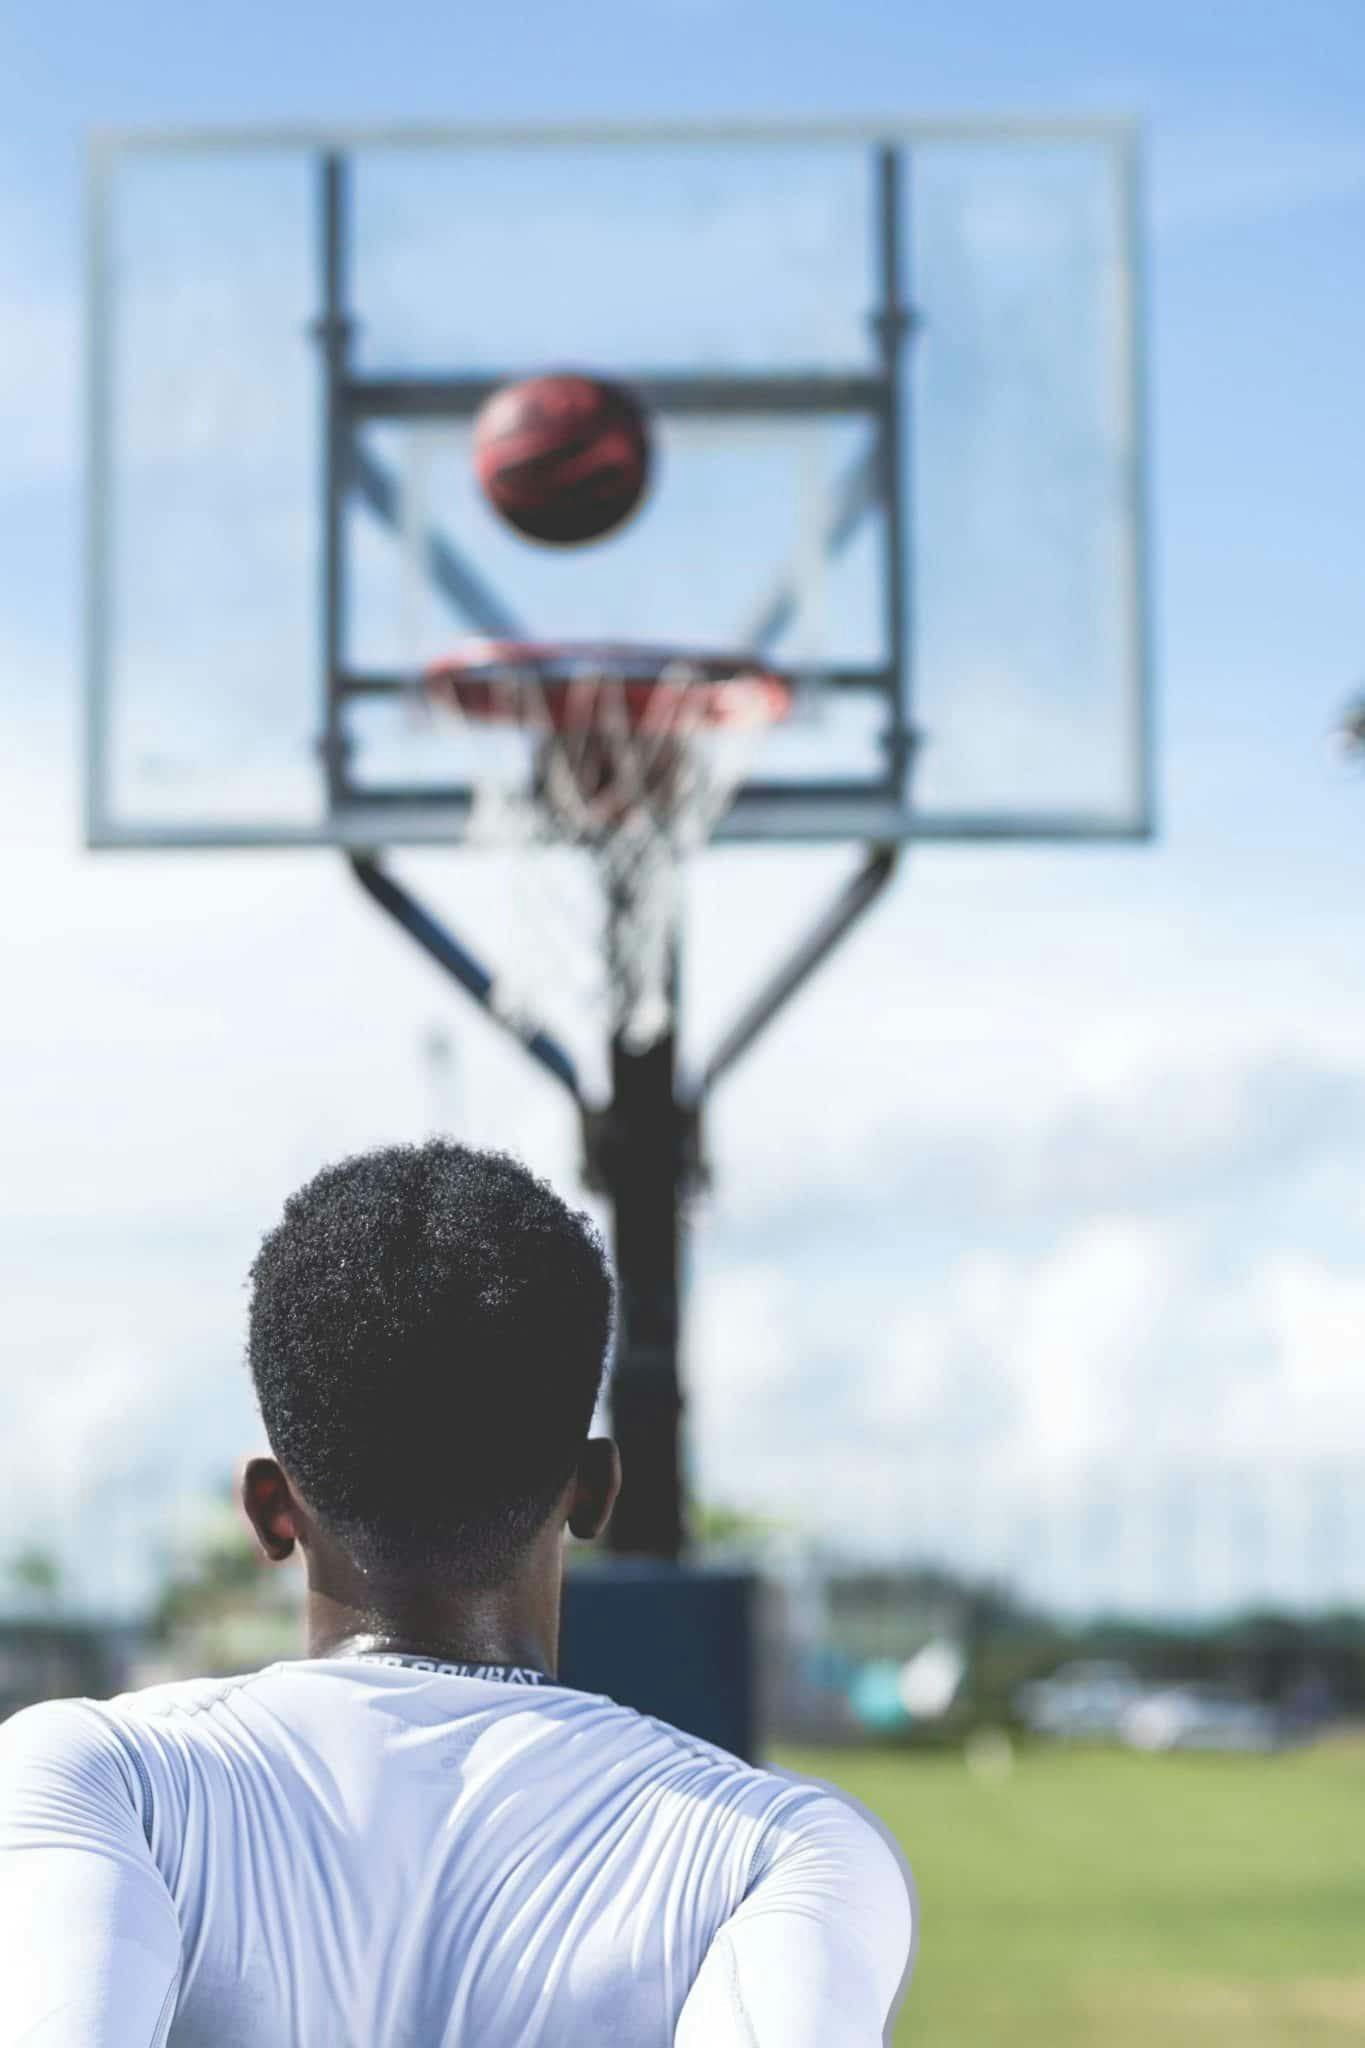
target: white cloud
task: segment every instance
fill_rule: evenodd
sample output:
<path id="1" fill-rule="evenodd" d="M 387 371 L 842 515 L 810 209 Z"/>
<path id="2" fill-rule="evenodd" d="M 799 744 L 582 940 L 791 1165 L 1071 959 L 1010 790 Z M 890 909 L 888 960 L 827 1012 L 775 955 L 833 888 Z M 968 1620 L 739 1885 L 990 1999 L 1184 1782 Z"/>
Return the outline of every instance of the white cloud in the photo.
<path id="1" fill-rule="evenodd" d="M 1280 1459 L 1301 1453 L 1328 1457 L 1365 1444 L 1365 1278 L 1358 1270 L 1337 1268 L 1322 1258 L 1299 1251 L 1280 1251 L 1269 1257 L 1257 1281 L 1257 1305 L 1280 1365 L 1273 1408 L 1263 1388 L 1258 1402 L 1244 1411 L 1243 1426 L 1254 1449 Z"/>
<path id="2" fill-rule="evenodd" d="M 771 1414 L 788 1384 L 796 1335 L 791 1322 L 792 1292 L 780 1264 L 770 1263 L 738 1268 L 720 1268 L 698 1300 L 688 1347 L 699 1362 L 696 1408 L 699 1428 L 715 1437 L 723 1453 L 735 1441 L 742 1442 L 759 1410 Z"/>
<path id="3" fill-rule="evenodd" d="M 1079 1230 L 1034 1272 L 1011 1319 L 999 1328 L 997 1341 L 1021 1400 L 1021 1436 L 1042 1464 L 1065 1467 L 1115 1448 L 1131 1424 L 1132 1382 L 1173 1290 L 1170 1249 L 1160 1232 L 1128 1220 L 1102 1222 Z"/>
<path id="4" fill-rule="evenodd" d="M 704 1275 L 694 1374 L 702 1489 L 791 1516 L 855 1553 L 936 1555 L 1011 1576 L 1060 1600 L 1191 1606 L 1231 1600 L 1356 1598 L 1365 1590 L 1365 1517 L 1345 1450 L 1365 1434 L 1365 1286 L 1353 1275 L 1301 1257 L 1272 1257 L 1260 1268 L 1216 1274 L 1188 1229 L 1122 1217 L 1080 1227 L 1034 1256 L 999 1250 L 968 1252 L 941 1273 L 899 1283 L 907 1301 L 878 1324 L 876 1303 L 831 1291 L 826 1274 L 803 1266 Z M 760 1367 L 747 1382 L 735 1366 L 757 1357 Z"/>

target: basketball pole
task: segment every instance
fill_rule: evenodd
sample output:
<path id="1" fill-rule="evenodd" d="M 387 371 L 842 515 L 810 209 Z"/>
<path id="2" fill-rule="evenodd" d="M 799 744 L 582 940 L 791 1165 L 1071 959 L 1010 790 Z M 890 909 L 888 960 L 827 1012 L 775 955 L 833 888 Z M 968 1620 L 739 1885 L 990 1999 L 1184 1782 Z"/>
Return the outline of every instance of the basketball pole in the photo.
<path id="1" fill-rule="evenodd" d="M 606 1531 L 606 1544 L 614 1553 L 680 1560 L 689 1546 L 682 1464 L 682 1392 L 679 1366 L 680 1296 L 686 1181 L 682 1133 L 675 1095 L 676 1040 L 671 1032 L 646 1049 L 632 1051 L 617 1032 L 611 1046 L 612 1102 L 604 1117 L 592 1126 L 587 1178 L 609 1197 L 618 1292 L 615 1360 L 609 1388 L 611 1428 L 621 1452 L 624 1484 Z"/>
<path id="2" fill-rule="evenodd" d="M 610 1048 L 611 1102 L 603 1117 L 585 1120 L 586 1179 L 609 1198 L 618 1289 L 616 1352 L 610 1387 L 611 1429 L 621 1451 L 624 1484 L 606 1532 L 607 1548 L 619 1555 L 650 1556 L 677 1563 L 689 1549 L 682 1420 L 684 1404 L 680 1366 L 680 1297 L 687 1197 L 699 1176 L 699 1118 L 678 1100 L 676 1030 L 673 1026 L 647 1046 L 634 1045 L 624 1025 L 614 1030 Z M 612 889 L 608 898 L 607 944 L 612 953 L 627 943 L 631 907 L 628 893 Z M 668 994 L 670 1015 L 677 1014 L 680 939 L 676 923 L 669 939 Z"/>

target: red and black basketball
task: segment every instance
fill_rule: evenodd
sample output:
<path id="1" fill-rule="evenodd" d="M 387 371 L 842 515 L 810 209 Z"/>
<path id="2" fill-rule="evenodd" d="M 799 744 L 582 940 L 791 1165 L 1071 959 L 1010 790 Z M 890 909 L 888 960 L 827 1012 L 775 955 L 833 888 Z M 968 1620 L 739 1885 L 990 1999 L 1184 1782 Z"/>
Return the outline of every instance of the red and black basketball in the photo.
<path id="1" fill-rule="evenodd" d="M 638 505 L 648 481 L 651 446 L 644 413 L 630 393 L 617 384 L 580 374 L 562 373 L 541 376 L 499 388 L 482 406 L 475 422 L 474 459 L 480 482 L 493 507 L 519 532 L 537 541 L 568 546 L 601 538 L 622 524 Z"/>

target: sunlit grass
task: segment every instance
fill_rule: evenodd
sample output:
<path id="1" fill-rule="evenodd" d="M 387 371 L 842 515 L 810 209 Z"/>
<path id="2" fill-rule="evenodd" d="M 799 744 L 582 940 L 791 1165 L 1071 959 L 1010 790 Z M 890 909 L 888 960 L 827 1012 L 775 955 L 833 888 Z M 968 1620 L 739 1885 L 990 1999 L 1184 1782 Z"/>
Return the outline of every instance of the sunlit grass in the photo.
<path id="1" fill-rule="evenodd" d="M 1279 1756 L 1143 1757 L 1124 1753 L 1025 1751 L 1006 1778 L 974 1777 L 956 1755 L 915 1756 L 902 1751 L 784 1751 L 775 1761 L 847 1788 L 891 1825 L 914 1867 L 921 1905 L 921 1948 L 913 1985 L 896 2034 L 897 2048 L 1081 2048 L 1187 2047 L 1224 2042 L 1243 2048 L 1301 2048 L 1365 2040 L 1365 1743 L 1339 1743 Z"/>

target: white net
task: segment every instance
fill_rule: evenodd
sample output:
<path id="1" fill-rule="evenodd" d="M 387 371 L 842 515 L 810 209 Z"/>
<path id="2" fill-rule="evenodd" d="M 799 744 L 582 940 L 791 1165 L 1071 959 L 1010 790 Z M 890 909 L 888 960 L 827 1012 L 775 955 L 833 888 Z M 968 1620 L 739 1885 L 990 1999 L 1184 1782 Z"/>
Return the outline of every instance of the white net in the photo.
<path id="1" fill-rule="evenodd" d="M 498 1007 L 526 1018 L 544 1018 L 546 988 L 604 1010 L 608 1027 L 636 1051 L 656 1042 L 672 1026 L 674 969 L 684 863 L 707 841 L 745 776 L 759 737 L 786 707 L 785 685 L 737 660 L 687 659 L 645 648 L 500 648 L 475 640 L 460 647 L 430 673 L 430 697 L 439 714 L 462 724 L 480 766 L 469 825 L 469 842 L 510 854 L 506 967 L 499 976 Z M 486 743 L 510 732 L 521 737 L 520 747 Z M 581 882 L 585 855 L 591 878 L 586 900 Z"/>

